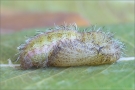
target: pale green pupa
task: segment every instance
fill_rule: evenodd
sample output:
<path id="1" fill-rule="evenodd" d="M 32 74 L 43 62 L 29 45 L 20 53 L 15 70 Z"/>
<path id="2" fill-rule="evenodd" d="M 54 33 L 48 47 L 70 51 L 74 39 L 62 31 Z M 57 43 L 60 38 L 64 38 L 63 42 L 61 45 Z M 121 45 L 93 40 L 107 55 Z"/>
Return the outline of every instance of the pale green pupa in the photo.
<path id="1" fill-rule="evenodd" d="M 105 32 L 100 28 L 96 30 L 89 30 L 81 32 L 78 29 L 76 24 L 72 24 L 68 26 L 66 24 L 62 26 L 57 26 L 52 29 L 45 32 L 43 32 L 33 37 L 28 39 L 25 44 L 23 44 L 18 47 L 19 52 L 18 61 L 19 59 L 21 63 L 21 67 L 24 69 L 28 69 L 34 67 L 39 67 L 54 66 L 63 67 L 72 66 L 91 65 L 97 65 L 113 63 L 117 61 L 122 55 L 123 51 L 123 43 L 113 38 L 113 36 L 111 33 Z"/>

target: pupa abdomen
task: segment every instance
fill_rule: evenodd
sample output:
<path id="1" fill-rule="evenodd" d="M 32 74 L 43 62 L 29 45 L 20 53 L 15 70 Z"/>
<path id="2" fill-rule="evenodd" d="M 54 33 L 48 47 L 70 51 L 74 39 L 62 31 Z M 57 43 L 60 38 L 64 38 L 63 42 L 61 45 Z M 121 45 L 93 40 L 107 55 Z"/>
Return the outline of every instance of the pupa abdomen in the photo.
<path id="1" fill-rule="evenodd" d="M 91 41 L 90 42 L 86 42 L 87 40 L 84 41 L 76 39 L 74 40 L 68 40 L 70 39 L 65 40 L 62 42 L 58 42 L 57 46 L 54 47 L 52 52 L 48 58 L 50 60 L 48 61 L 49 65 L 54 66 L 61 66 L 59 67 L 68 66 L 73 66 L 90 65 L 96 65 L 107 64 L 112 63 L 119 59 L 121 55 L 121 50 L 118 42 L 117 44 L 116 41 L 110 40 L 110 39 L 107 35 L 103 37 L 105 38 L 103 39 L 100 38 L 99 40 L 101 40 L 100 43 L 95 41 L 98 37 L 91 39 Z M 90 32 L 94 34 L 98 34 L 101 32 Z M 107 42 L 103 40 L 105 40 L 109 39 L 108 40 L 110 41 Z M 92 35 L 91 38 L 93 37 Z M 90 38 L 85 38 L 88 39 Z"/>

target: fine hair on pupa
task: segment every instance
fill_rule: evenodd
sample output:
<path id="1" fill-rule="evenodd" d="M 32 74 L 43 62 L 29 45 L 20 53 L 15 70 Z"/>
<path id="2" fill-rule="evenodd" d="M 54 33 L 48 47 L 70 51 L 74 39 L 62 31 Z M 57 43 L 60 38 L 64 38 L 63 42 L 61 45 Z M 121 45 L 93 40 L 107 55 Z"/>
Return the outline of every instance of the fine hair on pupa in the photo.
<path id="1" fill-rule="evenodd" d="M 38 67 L 36 68 L 50 66 L 65 67 L 70 66 L 95 65 L 108 64 L 116 62 L 121 56 L 122 56 L 124 47 L 123 43 L 113 37 L 113 34 L 109 32 L 105 32 L 100 28 L 96 29 L 95 27 L 90 29 L 85 29 L 81 31 L 78 29 L 76 24 L 74 23 L 69 25 L 65 24 L 60 26 L 56 26 L 55 24 L 55 27 L 45 31 L 46 32 L 41 32 L 34 36 L 26 40 L 25 44 L 21 44 L 17 49 L 19 50 L 19 55 L 17 59 L 18 60 L 20 60 L 21 66 L 24 69 L 28 69 L 34 67 Z"/>

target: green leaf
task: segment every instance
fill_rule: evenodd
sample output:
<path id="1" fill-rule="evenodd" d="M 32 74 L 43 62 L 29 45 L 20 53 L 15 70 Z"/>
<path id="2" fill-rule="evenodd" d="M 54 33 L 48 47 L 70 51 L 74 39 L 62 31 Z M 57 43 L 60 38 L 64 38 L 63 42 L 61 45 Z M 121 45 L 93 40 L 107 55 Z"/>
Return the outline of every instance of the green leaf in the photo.
<path id="1" fill-rule="evenodd" d="M 17 68 L 5 67 L 0 67 L 0 89 L 18 89 L 16 90 L 23 89 L 59 89 L 57 90 L 64 89 L 104 89 L 112 89 L 110 90 L 117 89 L 123 89 L 127 90 L 131 89 L 133 90 L 135 87 L 134 78 L 135 74 L 134 71 L 135 67 L 134 60 L 130 60 L 132 61 L 121 61 L 113 64 L 94 66 L 90 66 L 70 67 L 63 68 L 55 67 L 42 68 L 38 69 L 22 70 Z M 15 60 L 17 51 L 16 47 L 18 46 L 26 40 L 27 39 L 23 37 L 26 36 L 30 36 L 35 34 L 35 29 L 34 31 L 30 30 L 26 30 L 28 31 L 23 31 L 11 34 L 9 34 L 1 35 L 1 44 L 0 42 L 1 47 L 0 60 L 0 64 L 7 64 L 9 58 L 13 61 Z M 126 47 L 125 49 L 125 53 L 127 57 L 132 56 L 134 56 L 134 28 L 133 24 L 121 24 L 117 25 L 108 25 L 104 27 L 106 28 L 110 28 L 110 31 L 115 33 L 115 38 L 117 38 L 124 42 Z M 41 30 L 41 31 L 46 29 L 38 29 Z"/>
<path id="2" fill-rule="evenodd" d="M 12 68 L 1 68 L 1 77 L 0 81 L 1 89 L 43 89 L 85 89 L 127 89 L 125 90 L 133 89 L 134 87 L 134 63 L 133 61 L 129 61 L 127 62 L 120 62 L 110 65 L 92 66 L 87 66 L 73 67 L 63 68 L 53 67 L 31 70 L 20 70 Z"/>

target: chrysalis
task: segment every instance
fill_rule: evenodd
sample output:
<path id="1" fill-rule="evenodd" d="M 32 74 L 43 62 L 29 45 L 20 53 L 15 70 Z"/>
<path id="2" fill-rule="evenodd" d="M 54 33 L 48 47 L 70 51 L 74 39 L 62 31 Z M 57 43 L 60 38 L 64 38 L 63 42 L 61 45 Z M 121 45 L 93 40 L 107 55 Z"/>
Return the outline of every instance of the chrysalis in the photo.
<path id="1" fill-rule="evenodd" d="M 61 26 L 57 26 L 49 31 L 43 32 L 33 37 L 28 39 L 25 44 L 23 44 L 18 47 L 19 53 L 18 61 L 19 59 L 21 63 L 21 67 L 24 69 L 28 69 L 33 67 L 37 67 L 56 66 L 62 67 L 71 66 L 92 65 L 97 65 L 113 63 L 118 60 L 121 56 L 123 52 L 123 46 L 122 42 L 119 41 L 114 39 L 112 34 L 110 33 L 103 32 L 103 31 L 99 29 L 97 30 L 92 30 L 80 32 L 77 28 L 77 24 L 73 24 L 68 26 L 67 25 Z"/>

